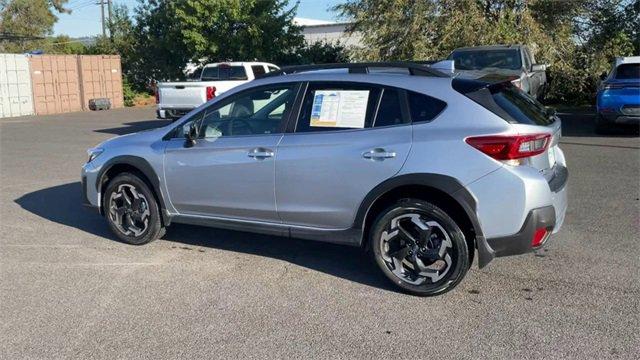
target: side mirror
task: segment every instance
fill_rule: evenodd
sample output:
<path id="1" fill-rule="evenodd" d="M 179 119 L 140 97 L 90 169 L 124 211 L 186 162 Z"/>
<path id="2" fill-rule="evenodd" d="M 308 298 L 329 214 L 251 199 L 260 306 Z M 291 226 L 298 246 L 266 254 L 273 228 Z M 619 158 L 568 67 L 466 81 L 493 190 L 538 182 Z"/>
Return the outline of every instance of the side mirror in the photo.
<path id="1" fill-rule="evenodd" d="M 544 64 L 533 64 L 531 67 L 531 71 L 534 72 L 540 72 L 545 71 L 547 66 Z"/>
<path id="2" fill-rule="evenodd" d="M 608 75 L 607 72 L 603 72 L 600 76 L 600 80 L 604 80 L 603 81 L 607 78 Z"/>
<path id="3" fill-rule="evenodd" d="M 184 146 L 187 147 L 191 147 L 195 145 L 197 138 L 198 140 L 199 134 L 197 125 L 194 121 L 189 127 L 187 132 L 185 132 L 185 142 Z"/>

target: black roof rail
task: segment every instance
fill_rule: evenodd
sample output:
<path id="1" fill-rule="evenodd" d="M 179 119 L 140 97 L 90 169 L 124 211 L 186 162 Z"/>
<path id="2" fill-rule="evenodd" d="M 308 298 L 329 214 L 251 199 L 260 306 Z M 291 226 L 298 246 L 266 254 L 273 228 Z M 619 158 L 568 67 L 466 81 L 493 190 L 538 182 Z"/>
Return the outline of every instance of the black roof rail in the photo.
<path id="1" fill-rule="evenodd" d="M 443 77 L 450 77 L 450 76 L 426 65 L 413 62 L 363 62 L 361 63 L 340 63 L 318 64 L 291 66 L 284 67 L 279 70 L 265 74 L 262 78 L 318 70 L 343 69 L 348 69 L 349 74 L 350 73 L 368 74 L 370 68 L 400 68 L 407 69 L 411 75 L 418 76 Z"/>

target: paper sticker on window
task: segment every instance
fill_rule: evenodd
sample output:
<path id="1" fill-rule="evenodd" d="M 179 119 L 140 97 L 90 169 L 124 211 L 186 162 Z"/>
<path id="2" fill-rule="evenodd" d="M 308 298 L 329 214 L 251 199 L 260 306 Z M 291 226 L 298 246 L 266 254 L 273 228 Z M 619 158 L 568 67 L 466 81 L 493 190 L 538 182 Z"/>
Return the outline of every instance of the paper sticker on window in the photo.
<path id="1" fill-rule="evenodd" d="M 364 128 L 367 106 L 369 95 L 369 90 L 319 90 L 314 92 L 314 98 L 310 120 L 310 126 L 317 127 L 359 128 Z"/>

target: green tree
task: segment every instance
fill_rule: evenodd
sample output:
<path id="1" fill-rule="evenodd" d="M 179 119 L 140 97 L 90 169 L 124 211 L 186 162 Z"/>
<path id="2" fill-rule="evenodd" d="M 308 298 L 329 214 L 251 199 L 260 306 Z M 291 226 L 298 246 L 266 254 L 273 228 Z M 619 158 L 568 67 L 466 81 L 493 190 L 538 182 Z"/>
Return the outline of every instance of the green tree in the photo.
<path id="1" fill-rule="evenodd" d="M 432 60 L 444 58 L 456 47 L 498 44 L 526 44 L 533 48 L 538 62 L 550 64 L 547 72 L 550 79 L 549 99 L 553 101 L 583 101 L 592 99 L 600 72 L 609 67 L 615 56 L 623 56 L 638 53 L 640 24 L 640 0 L 573 0 L 569 1 L 541 0 L 349 0 L 335 8 L 343 17 L 354 20 L 349 31 L 359 31 L 363 36 L 364 46 L 353 53 L 359 60 Z"/>
<path id="2" fill-rule="evenodd" d="M 63 7 L 67 0 L 0 0 L 0 34 L 5 35 L 2 37 L 13 36 L 38 37 L 44 38 L 52 33 L 53 26 L 57 19 L 54 12 L 70 12 Z M 46 44 L 47 40 L 12 39 L 7 40 L 0 40 L 0 51 L 5 52 L 24 52 L 41 48 Z"/>
<path id="3" fill-rule="evenodd" d="M 302 46 L 304 41 L 299 28 L 292 22 L 297 6 L 289 6 L 288 0 L 186 0 L 180 1 L 158 0 L 148 0 L 141 3 L 135 14 L 135 52 L 129 72 L 133 85 L 138 86 L 152 79 L 163 80 L 179 79 L 185 75 L 181 72 L 188 62 L 200 63 L 235 60 L 259 60 L 275 62 L 287 61 L 294 57 L 294 52 Z"/>
<path id="4" fill-rule="evenodd" d="M 317 42 L 305 45 L 299 48 L 294 52 L 293 56 L 279 63 L 281 65 L 319 64 L 336 63 L 349 62 L 349 51 L 340 43 L 329 43 L 322 41 L 317 41 Z"/>
<path id="5" fill-rule="evenodd" d="M 45 53 L 58 54 L 80 54 L 85 53 L 86 49 L 85 45 L 78 41 L 72 39 L 66 35 L 61 35 L 53 37 L 47 38 L 46 41 L 42 45 L 42 49 Z"/>

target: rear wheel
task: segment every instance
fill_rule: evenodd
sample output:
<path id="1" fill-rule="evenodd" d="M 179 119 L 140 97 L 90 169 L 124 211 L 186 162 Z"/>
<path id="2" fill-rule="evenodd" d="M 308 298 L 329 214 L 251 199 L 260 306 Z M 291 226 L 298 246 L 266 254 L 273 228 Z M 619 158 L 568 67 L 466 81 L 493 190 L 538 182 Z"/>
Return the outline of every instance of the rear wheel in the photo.
<path id="1" fill-rule="evenodd" d="M 381 213 L 375 221 L 371 233 L 371 252 L 375 261 L 386 277 L 402 290 L 415 295 L 430 296 L 441 294 L 454 288 L 464 277 L 469 267 L 469 250 L 463 233 L 453 219 L 444 211 L 430 203 L 415 199 L 403 199 Z"/>
<path id="2" fill-rule="evenodd" d="M 122 173 L 114 178 L 107 186 L 104 196 L 104 212 L 111 230 L 119 239 L 130 244 L 139 245 L 146 244 L 164 235 L 164 228 L 161 223 L 159 207 L 152 192 L 144 181 L 134 174 L 128 173 Z"/>

